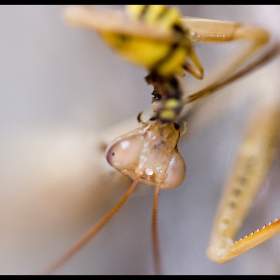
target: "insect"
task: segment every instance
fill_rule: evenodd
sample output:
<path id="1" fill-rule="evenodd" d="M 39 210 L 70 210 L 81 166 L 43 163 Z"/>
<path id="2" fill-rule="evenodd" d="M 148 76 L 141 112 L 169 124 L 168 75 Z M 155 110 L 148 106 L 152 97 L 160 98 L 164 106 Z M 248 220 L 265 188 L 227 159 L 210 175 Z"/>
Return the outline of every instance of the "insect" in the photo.
<path id="1" fill-rule="evenodd" d="M 243 190 L 244 186 L 246 186 L 246 181 L 252 181 L 252 180 L 247 173 L 249 174 L 248 168 L 252 169 L 257 168 L 256 159 L 251 155 L 247 156 L 245 152 L 244 166 L 245 171 L 243 175 L 238 175 L 244 182 L 241 184 L 239 181 L 239 186 L 234 186 L 231 192 L 235 193 L 235 197 L 233 196 L 227 196 L 226 199 L 229 199 L 229 202 L 224 202 L 225 208 L 220 212 L 224 212 L 224 216 L 221 221 L 217 223 L 218 231 L 214 235 L 214 241 L 210 247 L 209 252 L 210 257 L 219 262 L 227 261 L 241 253 L 235 253 L 236 249 L 243 252 L 251 248 L 253 246 L 247 244 L 255 242 L 254 246 L 261 242 L 262 242 L 279 231 L 279 220 L 275 220 L 272 224 L 257 232 L 239 241 L 232 246 L 233 249 L 230 248 L 232 242 L 230 238 L 235 235 L 236 231 L 238 230 L 239 226 L 234 224 L 231 220 L 237 220 L 240 225 L 244 215 L 236 216 L 238 217 L 231 216 L 233 211 L 236 213 L 235 209 L 244 209 L 243 203 L 244 199 L 239 197 L 240 195 L 245 197 L 247 200 L 246 194 Z M 141 177 L 144 173 L 146 177 L 154 174 L 153 170 L 149 168 L 145 167 L 145 171 L 141 170 L 142 171 L 137 172 L 137 163 L 131 170 L 123 168 L 131 164 L 131 162 L 127 163 L 127 162 L 123 165 L 122 161 L 123 159 L 115 161 L 112 156 L 115 154 L 115 150 L 120 151 L 120 143 L 127 143 L 126 139 L 130 137 L 134 140 L 135 132 L 133 132 L 121 138 L 115 141 L 117 141 L 109 150 L 109 162 L 123 173 L 133 178 L 136 177 L 135 182 L 138 182 L 142 178 L 147 184 L 147 179 Z M 262 162 L 264 162 L 264 166 L 259 167 L 264 174 L 266 174 L 266 166 L 270 164 L 274 155 L 275 143 L 270 143 L 275 141 L 279 137 L 274 127 L 267 129 L 268 133 L 264 138 L 260 137 L 265 143 L 259 144 L 258 142 L 254 143 L 255 140 L 257 138 L 255 133 L 256 129 L 254 126 L 252 132 L 248 132 L 248 136 L 246 136 L 242 147 L 250 145 L 254 146 L 255 143 L 257 148 L 262 147 L 268 150 Z M 169 99 L 170 95 L 170 90 L 165 91 L 166 87 L 170 89 L 169 85 L 174 85 L 171 89 L 175 88 L 176 90 L 180 88 L 176 81 L 175 74 L 174 71 L 170 74 L 162 72 L 156 67 L 152 68 L 148 67 L 151 72 L 146 80 L 155 86 L 155 92 L 162 96 L 166 95 Z M 254 44 L 241 55 L 225 72 L 227 72 L 230 70 L 235 69 L 239 63 L 243 62 L 248 55 L 248 51 L 252 52 L 256 50 L 266 43 L 268 36 L 263 30 L 252 27 L 251 26 L 249 34 L 251 34 L 258 31 L 261 34 L 259 38 L 257 35 L 253 35 L 254 39 L 253 40 Z M 157 122 L 147 125 L 153 129 L 150 131 L 157 131 L 157 127 L 169 127 L 170 124 L 164 124 L 168 118 L 169 123 L 179 116 L 180 110 L 176 111 L 175 109 L 175 113 L 172 117 L 166 118 L 162 117 L 158 114 L 159 110 L 155 109 L 154 110 L 156 113 L 155 117 L 151 119 Z M 272 111 L 271 115 L 267 114 L 268 118 L 262 118 L 257 122 L 259 126 L 263 121 L 263 126 L 264 128 L 271 123 L 275 125 L 275 121 L 274 120 L 278 118 L 279 109 L 277 107 L 274 112 L 273 106 L 267 110 Z M 197 92 L 187 97 L 185 103 L 191 102 L 207 94 L 211 93 L 208 85 L 204 91 Z M 132 142 L 136 152 L 137 158 L 142 148 L 142 141 L 138 141 L 138 136 L 136 140 L 128 141 L 130 143 Z M 243 38 L 251 39 L 248 34 L 244 35 L 242 33 L 246 33 L 248 27 L 241 26 L 241 36 Z M 225 74 L 223 74 L 210 85 L 212 87 L 219 82 Z M 167 94 L 161 94 L 158 88 L 159 84 L 159 88 L 166 82 L 167 86 L 163 86 L 163 92 L 167 92 Z M 161 110 L 163 113 L 167 107 L 167 103 L 166 99 L 163 103 L 164 110 Z M 145 127 L 147 124 L 142 123 L 144 127 L 139 130 L 144 134 Z M 175 99 L 183 102 L 181 98 L 181 93 Z M 241 155 L 242 157 L 244 152 L 244 148 L 241 148 Z M 237 27 L 234 23 L 234 29 L 239 29 L 240 26 Z M 173 149 L 177 146 L 178 138 L 176 138 L 176 143 Z M 250 176 L 255 175 L 255 170 L 250 171 L 253 175 Z M 242 165 L 242 159 L 237 163 Z M 260 234 L 262 239 L 263 240 L 258 241 Z M 172 79 L 175 79 L 175 83 L 171 83 Z M 253 199 L 254 195 L 247 195 Z M 248 201 L 244 208 L 248 208 Z M 152 140 L 149 137 L 147 144 Z M 183 162 L 181 156 L 179 162 Z M 164 184 L 161 178 L 160 184 Z M 236 177 L 234 183 L 232 184 L 236 185 Z M 248 243 L 243 241 L 249 239 Z M 218 240 L 215 245 L 215 238 Z M 189 68 L 183 65 L 185 69 Z M 134 153 L 132 157 L 134 162 Z M 245 144 L 247 140 L 249 144 Z M 114 152 L 110 152 L 112 148 Z M 253 190 L 255 187 L 253 182 L 253 184 Z M 242 212 L 246 210 L 238 210 Z M 234 39 L 231 36 L 230 40 Z M 185 169 L 183 168 L 178 168 L 182 170 Z M 226 24 L 232 25 L 233 24 L 227 23 Z M 166 162 L 164 166 L 168 165 Z M 105 38 L 108 34 L 105 34 Z M 160 135 L 165 133 L 159 133 Z M 250 136 L 251 133 L 254 136 Z M 184 171 L 180 172 L 184 174 Z M 180 178 L 180 182 L 183 180 Z M 230 233 L 224 233 L 228 231 Z M 198 36 L 196 33 L 196 38 Z M 126 38 L 124 41 L 128 40 Z M 109 40 L 110 43 L 113 42 Z M 182 166 L 184 164 L 179 164 Z M 170 125 L 173 126 L 173 123 Z M 238 245 L 241 243 L 241 246 Z M 214 248 L 213 250 L 211 246 Z"/>
<path id="2" fill-rule="evenodd" d="M 87 7 L 80 7 L 74 6 L 69 8 L 66 12 L 66 18 L 71 23 L 76 25 L 94 29 L 99 33 L 103 40 L 107 43 L 120 55 L 125 59 L 133 63 L 141 66 L 147 69 L 149 73 L 147 81 L 153 85 L 158 83 L 158 79 L 165 79 L 166 84 L 171 85 L 173 94 L 166 96 L 157 91 L 155 94 L 160 101 L 155 111 L 156 117 L 163 121 L 169 121 L 173 123 L 185 104 L 203 96 L 199 91 L 196 95 L 192 95 L 192 99 L 186 100 L 182 100 L 183 97 L 179 85 L 174 86 L 174 81 L 178 75 L 184 77 L 184 69 L 198 79 L 203 79 L 203 68 L 192 46 L 192 42 L 209 42 L 213 43 L 222 42 L 227 42 L 237 40 L 246 40 L 251 43 L 236 56 L 233 62 L 229 63 L 225 62 L 226 67 L 211 78 L 211 85 L 230 75 L 241 64 L 267 43 L 269 36 L 265 30 L 252 26 L 248 26 L 233 22 L 224 22 L 194 18 L 186 18 L 182 20 L 179 11 L 174 8 L 170 8 L 160 5 L 128 5 L 126 11 L 126 15 L 110 11 L 102 11 Z M 210 91 L 204 91 L 205 95 Z"/>
<path id="3" fill-rule="evenodd" d="M 193 257 L 193 254 L 189 259 L 185 257 L 183 259 L 181 258 L 175 263 L 180 262 L 180 265 L 186 269 L 185 271 L 192 271 L 193 264 L 192 266 L 193 261 L 191 260 L 195 260 L 196 263 L 198 259 L 198 252 L 201 251 L 201 255 L 200 260 L 203 260 L 204 254 L 204 250 L 206 246 L 205 241 L 203 244 L 203 238 L 199 238 L 201 237 L 201 230 L 197 232 L 197 225 L 202 223 L 203 227 L 203 231 L 208 229 L 207 228 L 211 226 L 209 225 L 205 225 L 207 219 L 207 221 L 213 218 L 210 212 L 208 217 L 206 214 L 211 211 L 210 210 L 209 204 L 208 204 L 203 200 L 205 195 L 203 194 L 208 193 L 207 198 L 208 196 L 207 201 L 212 199 L 211 198 L 211 194 L 213 190 L 212 188 L 214 184 L 210 183 L 209 182 L 208 187 L 204 188 L 204 192 L 199 194 L 197 192 L 195 196 L 189 196 L 191 190 L 192 191 L 198 191 L 200 187 L 200 181 L 196 184 L 192 184 L 192 180 L 189 185 L 188 181 L 185 183 L 190 187 L 188 188 L 178 188 L 179 192 L 177 190 L 174 190 L 174 194 L 175 198 L 177 192 L 177 198 L 179 193 L 182 195 L 181 189 L 186 189 L 186 191 L 184 197 L 184 204 L 190 205 L 187 211 L 180 210 L 180 213 L 184 213 L 184 218 L 183 215 L 176 215 L 176 218 L 173 219 L 178 219 L 178 223 L 174 225 L 176 225 L 176 232 L 179 231 L 183 233 L 184 233 L 184 238 L 180 240 L 180 244 L 179 248 L 184 247 L 184 252 L 187 253 L 187 251 L 191 252 L 191 251 L 195 253 L 196 258 Z M 243 255 L 232 262 L 230 262 L 231 266 L 227 265 L 223 266 L 218 266 L 211 262 L 207 262 L 207 259 L 205 258 L 206 265 L 202 267 L 213 267 L 219 271 L 223 271 L 229 273 L 230 273 L 231 269 L 228 268 L 232 267 L 235 264 L 236 268 L 238 266 L 241 270 L 241 266 L 236 264 L 240 264 L 239 259 L 243 260 L 244 258 Z M 200 204 L 200 209 L 202 204 L 204 208 L 208 207 L 204 214 L 199 216 L 199 215 L 196 217 L 206 218 L 201 223 L 200 219 L 193 221 L 195 222 L 190 222 L 192 216 L 196 215 L 195 211 L 199 210 L 199 208 L 197 209 L 194 204 Z M 179 206 L 183 206 L 182 205 L 177 203 L 175 199 L 174 203 L 170 203 L 170 205 L 169 210 L 170 216 L 173 211 L 179 210 Z M 171 255 L 169 260 L 168 257 L 164 262 L 164 266 L 169 266 L 169 269 L 172 265 L 172 253 L 170 254 L 170 250 L 168 250 L 168 251 L 170 255 Z M 207 176 L 207 169 L 206 172 L 191 175 L 189 172 L 187 179 L 192 178 L 193 175 L 197 177 L 198 179 L 202 176 Z M 162 192 L 161 200 L 162 199 L 163 199 L 161 203 L 165 204 L 165 199 L 168 195 L 169 196 L 173 194 L 169 192 Z M 183 224 L 188 224 L 189 228 L 185 228 L 183 231 L 181 227 L 180 229 L 180 224 L 179 220 L 182 220 L 183 218 L 186 219 Z M 170 240 L 166 242 L 162 242 L 162 247 L 169 244 L 173 246 L 174 246 L 174 240 L 171 241 L 171 237 Z M 192 155 L 184 153 L 184 157 L 185 157 L 188 164 L 191 161 L 190 156 Z M 204 143 L 208 145 L 202 145 L 202 147 L 211 147 L 211 139 L 208 143 Z M 191 239 L 191 235 L 188 233 L 195 233 L 195 239 Z M 260 81 L 261 80 L 261 76 L 257 76 L 260 78 L 255 81 L 256 83 Z M 96 253 L 93 246 L 91 250 L 92 253 Z M 200 162 L 199 166 L 204 166 L 203 162 Z M 181 264 L 183 260 L 187 260 L 185 264 Z M 225 135 L 221 135 L 220 138 L 225 138 Z M 146 242 L 149 244 L 146 246 L 150 247 L 150 242 Z M 198 273 L 202 271 L 201 270 L 197 269 Z M 208 231 L 203 234 L 208 235 Z M 129 246 L 127 241 L 127 246 L 132 250 Z M 180 270 L 175 270 L 179 273 L 180 273 Z M 196 138 L 198 143 L 199 139 L 200 138 Z M 150 203 L 145 203 L 148 205 L 152 204 L 149 202 Z M 217 174 L 213 174 L 213 176 L 217 176 Z M 176 273 L 174 269 L 172 273 Z M 218 172 L 223 174 L 223 171 Z M 139 217 L 134 217 L 135 220 Z M 119 224 L 117 224 L 116 227 L 119 227 Z M 209 17 L 211 17 L 211 13 L 210 12 Z M 245 258 L 246 259 L 247 254 L 245 254 Z M 178 263 L 177 268 L 179 268 L 179 264 Z M 204 269 L 204 271 L 208 271 L 205 268 Z M 132 95 L 131 91 L 129 95 Z M 216 147 L 212 146 L 212 149 Z M 167 219 L 166 215 L 164 219 Z M 128 225 L 125 227 L 129 227 L 129 223 Z M 133 236 L 133 239 L 135 239 L 135 236 Z M 139 248 L 140 251 L 143 248 Z M 128 259 L 132 259 L 130 256 Z M 111 265 L 112 271 L 114 271 Z M 143 243 L 138 242 L 142 245 Z M 135 264 L 135 269 L 137 269 L 136 266 Z M 244 87 L 247 89 L 246 85 Z M 212 196 L 218 196 L 216 195 L 218 194 L 214 195 Z M 195 201 L 197 202 L 193 203 L 191 203 Z M 184 241 L 186 243 L 183 245 Z M 131 266 L 131 270 L 132 268 L 134 266 Z M 140 268 L 142 266 L 139 266 L 139 270 Z M 246 271 L 244 267 L 242 268 Z M 211 192 L 208 191 L 211 189 Z M 146 226 L 146 222 L 144 225 Z M 252 229 L 254 228 L 256 227 L 252 227 Z M 187 238 L 186 234 L 188 234 Z M 197 242 L 196 244 L 196 240 L 198 240 Z M 175 268 L 175 264 L 173 264 L 174 266 Z M 102 271 L 106 271 L 105 269 Z M 216 17 L 218 18 L 217 14 Z M 109 183 L 113 183 L 113 180 L 112 182 Z M 202 141 L 201 138 L 200 141 Z M 212 207 L 215 208 L 215 206 Z M 128 260 L 125 261 L 128 262 Z M 199 159 L 199 154 L 198 157 Z M 116 185 L 117 187 L 117 182 Z M 174 232 L 175 234 L 175 229 Z M 136 239 L 137 241 L 137 236 Z M 259 246 L 262 247 L 264 246 Z M 260 256 L 259 257 L 261 260 Z M 92 270 L 95 271 L 97 270 Z M 126 270 L 121 270 L 124 271 Z"/>

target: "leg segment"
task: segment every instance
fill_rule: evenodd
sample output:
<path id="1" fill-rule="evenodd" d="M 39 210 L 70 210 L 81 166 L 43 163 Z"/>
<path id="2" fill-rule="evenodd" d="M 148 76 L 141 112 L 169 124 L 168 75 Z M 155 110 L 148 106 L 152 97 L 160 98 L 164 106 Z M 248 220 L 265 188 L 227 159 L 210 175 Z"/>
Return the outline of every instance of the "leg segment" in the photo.
<path id="1" fill-rule="evenodd" d="M 199 83 L 199 87 L 189 94 L 184 100 L 185 104 L 192 102 L 194 100 L 212 93 L 202 89 L 210 87 L 220 81 L 236 72 L 249 58 L 266 45 L 269 40 L 269 33 L 265 30 L 256 26 L 246 25 L 235 22 L 230 22 L 213 20 L 196 18 L 184 18 L 182 20 L 185 27 L 188 28 L 191 40 L 195 42 L 220 43 L 235 41 L 237 40 L 249 43 L 247 46 L 243 46 L 239 52 L 229 55 L 227 61 L 223 61 L 220 67 L 210 75 L 206 75 L 204 81 Z M 196 94 L 195 99 L 193 95 L 198 91 L 202 91 L 200 94 Z"/>
<path id="2" fill-rule="evenodd" d="M 227 188 L 223 196 L 216 219 L 213 230 L 210 245 L 207 252 L 209 257 L 215 261 L 221 263 L 228 261 L 265 241 L 274 235 L 280 232 L 280 220 L 278 219 L 259 230 L 256 231 L 234 243 L 234 239 L 246 216 L 259 190 L 262 185 L 276 154 L 276 147 L 279 142 L 280 137 L 279 126 L 280 110 L 279 105 L 271 104 L 262 104 L 252 120 L 251 124 L 247 130 L 243 141 L 239 149 L 233 170 L 228 180 Z"/>

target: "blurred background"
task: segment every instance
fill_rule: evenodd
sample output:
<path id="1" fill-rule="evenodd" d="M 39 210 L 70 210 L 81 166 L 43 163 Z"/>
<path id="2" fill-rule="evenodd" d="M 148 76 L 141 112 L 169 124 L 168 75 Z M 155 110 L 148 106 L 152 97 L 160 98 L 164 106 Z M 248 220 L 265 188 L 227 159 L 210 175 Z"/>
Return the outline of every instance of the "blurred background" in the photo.
<path id="1" fill-rule="evenodd" d="M 115 173 L 106 165 L 103 147 L 99 146 L 98 136 L 108 128 L 128 119 L 136 119 L 137 114 L 150 106 L 152 88 L 144 82 L 145 71 L 123 61 L 102 42 L 96 33 L 88 30 L 69 27 L 62 18 L 64 6 L 0 6 L 0 124 L 0 274 L 35 274 L 72 244 L 101 217 L 115 205 L 125 191 L 130 181 Z M 210 238 L 212 225 L 226 177 L 229 171 L 249 113 L 267 90 L 279 91 L 279 59 L 276 61 L 204 101 L 204 109 L 194 113 L 188 121 L 189 131 L 180 140 L 179 149 L 187 164 L 187 176 L 182 185 L 174 190 L 161 192 L 159 200 L 159 230 L 164 272 L 170 274 L 280 274 L 280 239 L 278 235 L 271 240 L 225 264 L 217 264 L 208 259 L 205 252 Z M 65 274 L 153 274 L 151 235 L 151 221 L 153 188 L 141 186 L 103 230 L 58 273 Z M 270 30 L 273 40 L 279 39 L 280 6 L 228 6 L 178 6 L 183 15 L 255 24 Z M 279 155 L 261 193 L 240 233 L 240 237 L 253 231 L 279 216 L 279 171 L 280 163 Z M 234 42 L 231 46 L 211 44 L 196 44 L 195 47 L 207 74 L 212 68 L 214 63 L 233 53 Z M 100 8 L 113 8 L 124 9 L 122 5 Z"/>

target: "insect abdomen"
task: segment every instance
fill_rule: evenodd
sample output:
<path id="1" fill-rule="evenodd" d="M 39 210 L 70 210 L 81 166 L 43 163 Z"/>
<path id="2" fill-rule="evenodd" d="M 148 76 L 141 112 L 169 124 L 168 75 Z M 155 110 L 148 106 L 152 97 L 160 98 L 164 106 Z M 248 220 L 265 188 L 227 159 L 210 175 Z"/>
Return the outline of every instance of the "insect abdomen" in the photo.
<path id="1" fill-rule="evenodd" d="M 129 61 L 145 67 L 148 71 L 156 73 L 163 76 L 178 75 L 183 76 L 184 74 L 182 66 L 185 64 L 188 51 L 189 42 L 180 21 L 180 14 L 178 10 L 174 8 L 170 8 L 160 5 L 129 5 L 127 8 L 127 14 L 131 21 L 141 21 L 148 25 L 156 26 L 160 29 L 170 31 L 170 34 L 176 38 L 178 42 L 172 43 L 149 38 L 141 38 L 137 36 L 118 34 L 111 32 L 105 32 L 101 34 L 103 38 L 121 54 L 125 58 Z"/>

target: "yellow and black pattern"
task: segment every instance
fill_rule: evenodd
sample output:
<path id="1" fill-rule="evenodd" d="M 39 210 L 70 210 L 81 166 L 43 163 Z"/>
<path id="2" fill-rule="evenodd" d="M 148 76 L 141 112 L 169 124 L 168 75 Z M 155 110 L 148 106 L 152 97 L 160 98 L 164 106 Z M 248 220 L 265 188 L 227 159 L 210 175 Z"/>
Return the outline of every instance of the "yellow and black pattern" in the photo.
<path id="1" fill-rule="evenodd" d="M 161 5 L 128 5 L 126 10 L 128 18 L 132 21 L 139 21 L 144 22 L 147 26 L 151 25 L 170 32 L 171 36 L 175 39 L 174 43 L 155 39 L 140 37 L 136 35 L 130 35 L 106 31 L 101 33 L 101 35 L 106 42 L 110 45 L 124 58 L 130 61 L 146 68 L 149 72 L 153 72 L 163 76 L 178 75 L 183 76 L 187 58 L 193 51 L 190 41 L 188 37 L 188 32 L 183 27 L 180 20 L 181 16 L 179 12 L 176 8 L 171 8 Z"/>
<path id="2" fill-rule="evenodd" d="M 167 31 L 172 40 L 168 41 L 157 39 L 150 36 L 140 36 L 137 32 L 133 33 L 106 31 L 100 33 L 104 40 L 118 53 L 127 60 L 148 69 L 149 74 L 146 78 L 147 83 L 154 86 L 152 107 L 155 115 L 151 118 L 165 122 L 174 122 L 183 108 L 182 99 L 183 93 L 176 76 L 184 76 L 184 71 L 188 71 L 197 78 L 201 79 L 203 76 L 203 70 L 192 46 L 189 36 L 189 31 L 183 27 L 181 20 L 181 15 L 177 8 L 160 5 L 128 5 L 126 8 L 126 15 L 129 23 L 142 23 L 144 29 L 150 26 L 155 27 L 160 31 Z M 192 59 L 192 63 L 188 62 Z"/>
<path id="3" fill-rule="evenodd" d="M 147 83 L 154 86 L 152 105 L 153 110 L 155 114 L 150 120 L 159 120 L 164 123 L 170 123 L 175 121 L 181 111 L 183 107 L 182 97 L 183 93 L 180 86 L 178 81 L 175 76 L 166 77 L 160 76 L 152 73 L 146 77 Z"/>

